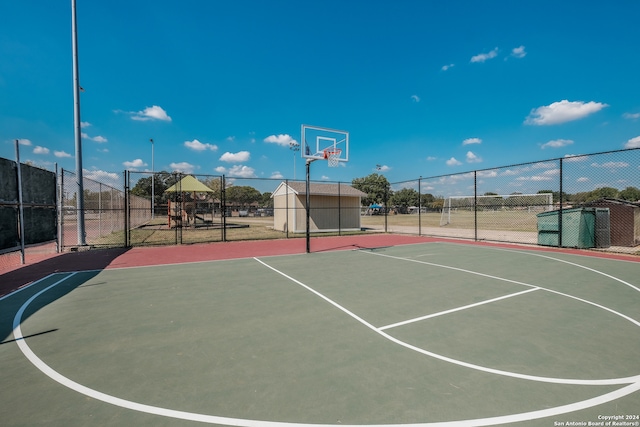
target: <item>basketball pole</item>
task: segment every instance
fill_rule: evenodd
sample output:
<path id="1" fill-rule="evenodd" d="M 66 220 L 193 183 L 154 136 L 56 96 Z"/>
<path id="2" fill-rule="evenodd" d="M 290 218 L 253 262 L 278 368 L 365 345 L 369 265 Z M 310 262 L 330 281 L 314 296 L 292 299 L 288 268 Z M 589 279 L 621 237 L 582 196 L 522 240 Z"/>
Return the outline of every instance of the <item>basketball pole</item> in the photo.
<path id="1" fill-rule="evenodd" d="M 306 161 L 306 253 L 310 253 L 310 164 L 317 159 L 312 159 L 308 158 Z"/>

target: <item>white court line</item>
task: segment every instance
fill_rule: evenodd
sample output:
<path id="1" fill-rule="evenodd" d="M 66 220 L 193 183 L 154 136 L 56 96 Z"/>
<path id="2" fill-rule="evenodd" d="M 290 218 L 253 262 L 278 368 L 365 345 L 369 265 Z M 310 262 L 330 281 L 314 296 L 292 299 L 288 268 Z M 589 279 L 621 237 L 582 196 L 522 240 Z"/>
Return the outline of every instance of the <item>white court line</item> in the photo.
<path id="1" fill-rule="evenodd" d="M 17 294 L 43 281 L 55 275 L 62 274 L 66 274 L 64 273 L 52 273 L 42 278 L 30 283 L 29 284 L 14 290 L 11 292 L 1 297 L 0 296 L 0 301 L 9 297 Z"/>
<path id="2" fill-rule="evenodd" d="M 460 268 L 407 258 L 378 253 L 358 251 L 361 253 L 373 255 L 411 262 L 459 271 L 480 276 L 527 286 L 559 295 L 585 303 L 600 308 L 624 319 L 632 323 L 637 326 L 640 326 L 640 322 L 626 315 L 604 306 L 578 297 L 551 289 L 537 286 L 499 277 Z M 635 289 L 633 285 L 602 272 L 578 264 L 568 263 L 579 267 L 584 268 L 590 271 L 604 275 L 627 285 Z M 542 257 L 563 262 L 565 261 L 546 256 Z M 525 252 L 513 251 L 518 253 L 529 254 Z M 532 255 L 541 256 L 536 254 Z"/>
<path id="3" fill-rule="evenodd" d="M 536 253 L 530 253 L 525 251 L 511 250 L 512 249 L 495 248 L 489 247 L 490 249 L 533 256 L 549 259 L 581 268 L 599 274 L 630 287 L 636 291 L 640 292 L 640 288 L 637 287 L 623 280 L 616 277 L 603 272 L 583 265 L 553 257 Z"/>
<path id="4" fill-rule="evenodd" d="M 106 394 L 82 385 L 60 374 L 44 363 L 30 348 L 24 339 L 21 329 L 22 317 L 27 307 L 40 295 L 74 275 L 73 273 L 34 295 L 19 309 L 14 318 L 14 335 L 18 346 L 28 360 L 47 376 L 70 389 L 87 396 L 112 405 L 140 412 L 177 419 L 206 423 L 232 426 L 251 427 L 334 427 L 337 424 L 315 424 L 242 419 L 180 411 L 138 403 Z M 626 386 L 608 393 L 578 402 L 546 409 L 522 413 L 486 418 L 426 423 L 365 425 L 369 427 L 457 427 L 488 426 L 513 423 L 556 416 L 589 408 L 619 399 L 640 390 L 640 375 Z M 276 272 L 303 286 L 339 308 L 341 307 L 302 283 L 256 259 L 261 263 Z M 386 337 L 393 338 L 380 331 L 375 331 Z M 360 425 L 343 425 L 347 427 L 363 427 Z"/>
<path id="5" fill-rule="evenodd" d="M 517 296 L 538 290 L 542 288 L 537 287 L 511 294 L 510 294 L 495 298 L 452 309 L 416 318 L 403 321 L 378 328 L 380 331 L 400 326 L 402 326 L 431 318 L 436 317 L 471 308 L 509 298 Z"/>
<path id="6" fill-rule="evenodd" d="M 332 305 L 383 337 L 396 344 L 425 355 L 450 363 L 488 373 L 521 379 L 540 382 L 560 384 L 585 385 L 611 385 L 635 383 L 640 381 L 640 375 L 622 378 L 585 380 L 583 379 L 568 379 L 549 377 L 545 377 L 516 373 L 477 365 L 452 358 L 428 351 L 398 339 L 390 335 L 369 323 L 344 307 L 305 284 L 257 258 L 254 259 L 278 274 L 299 285 L 328 302 Z M 394 257 L 386 255 L 379 255 L 407 261 L 423 263 L 423 262 L 404 258 Z M 488 276 L 481 273 L 477 273 L 470 271 L 465 271 L 472 274 L 478 274 L 482 276 Z M 499 279 L 504 281 L 515 282 L 508 279 Z M 534 288 L 538 288 L 531 285 L 525 285 Z M 523 284 L 520 281 L 515 283 Z M 453 268 L 457 270 L 461 269 Z M 621 316 L 625 316 L 618 313 Z"/>

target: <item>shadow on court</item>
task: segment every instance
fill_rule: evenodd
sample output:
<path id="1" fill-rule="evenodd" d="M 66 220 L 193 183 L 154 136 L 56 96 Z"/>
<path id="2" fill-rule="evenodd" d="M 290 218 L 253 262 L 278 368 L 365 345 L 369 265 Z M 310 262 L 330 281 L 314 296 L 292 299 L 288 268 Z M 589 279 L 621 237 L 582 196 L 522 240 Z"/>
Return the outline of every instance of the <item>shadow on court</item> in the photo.
<path id="1" fill-rule="evenodd" d="M 0 275 L 0 297 L 5 297 L 0 300 L 0 345 L 15 341 L 12 339 L 6 340 L 11 334 L 13 330 L 13 319 L 16 313 L 25 302 L 39 291 L 61 279 L 62 276 L 42 281 L 40 285 L 34 286 L 19 292 L 14 292 L 53 273 L 61 273 L 77 271 L 84 271 L 78 279 L 68 281 L 64 285 L 58 286 L 37 299 L 22 316 L 24 320 L 42 308 L 72 291 L 96 275 L 120 256 L 127 252 L 127 248 L 118 248 L 116 249 L 94 250 L 83 252 L 66 253 Z M 33 336 L 56 332 L 55 330 L 40 331 Z"/>

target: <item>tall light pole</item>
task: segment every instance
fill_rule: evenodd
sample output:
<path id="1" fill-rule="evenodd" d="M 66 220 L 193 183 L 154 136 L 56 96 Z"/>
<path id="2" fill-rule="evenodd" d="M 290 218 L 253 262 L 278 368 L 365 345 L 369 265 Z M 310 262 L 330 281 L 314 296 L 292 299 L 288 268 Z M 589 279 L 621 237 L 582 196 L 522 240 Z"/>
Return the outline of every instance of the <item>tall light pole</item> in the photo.
<path id="1" fill-rule="evenodd" d="M 152 165 L 151 174 L 152 174 L 151 178 L 152 178 L 151 183 L 152 207 L 151 205 L 152 211 L 152 219 L 156 218 L 155 217 L 155 195 L 154 186 L 155 188 L 154 181 L 154 141 L 151 137 L 150 140 L 152 148 Z"/>
<path id="2" fill-rule="evenodd" d="M 80 91 L 78 61 L 77 31 L 76 12 L 76 0 L 71 0 L 72 14 L 72 40 L 73 62 L 73 80 L 74 102 L 74 118 L 75 140 L 75 156 L 76 170 L 77 192 L 76 204 L 77 214 L 77 242 L 78 246 L 86 246 L 85 233 L 84 200 L 83 178 L 81 128 L 80 109 Z"/>
<path id="3" fill-rule="evenodd" d="M 300 151 L 300 144 L 294 141 L 292 141 L 291 143 L 290 141 L 289 147 L 294 153 L 294 174 L 293 178 L 295 181 L 296 177 L 296 162 L 297 152 Z"/>

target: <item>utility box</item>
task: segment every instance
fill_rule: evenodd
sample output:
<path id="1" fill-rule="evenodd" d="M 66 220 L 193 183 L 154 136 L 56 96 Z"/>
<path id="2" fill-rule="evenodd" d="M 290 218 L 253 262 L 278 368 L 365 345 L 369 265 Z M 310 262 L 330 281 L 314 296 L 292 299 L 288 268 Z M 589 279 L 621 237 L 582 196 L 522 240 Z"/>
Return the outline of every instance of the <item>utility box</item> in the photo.
<path id="1" fill-rule="evenodd" d="M 608 209 L 597 208 L 572 208 L 559 211 L 550 211 L 537 214 L 538 244 L 546 246 L 581 248 L 609 247 L 609 214 Z"/>

